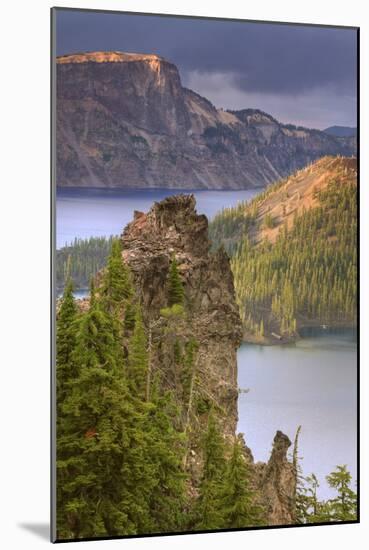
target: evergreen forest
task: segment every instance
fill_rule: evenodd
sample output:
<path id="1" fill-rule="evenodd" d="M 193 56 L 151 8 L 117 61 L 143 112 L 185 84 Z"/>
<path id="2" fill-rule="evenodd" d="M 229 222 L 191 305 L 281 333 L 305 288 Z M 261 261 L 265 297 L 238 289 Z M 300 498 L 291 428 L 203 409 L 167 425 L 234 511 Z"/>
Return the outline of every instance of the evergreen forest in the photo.
<path id="1" fill-rule="evenodd" d="M 315 324 L 352 326 L 356 324 L 357 306 L 357 181 L 342 182 L 333 179 L 323 190 L 315 190 L 314 197 L 317 203 L 314 207 L 296 212 L 290 225 L 281 222 L 276 240 L 272 242 L 266 237 L 259 241 L 254 238 L 265 228 L 272 229 L 276 221 L 267 213 L 261 221 L 257 211 L 265 199 L 283 186 L 286 182 L 278 182 L 248 204 L 239 204 L 235 209 L 227 209 L 216 216 L 210 226 L 210 234 L 215 246 L 224 245 L 231 256 L 231 265 L 234 276 L 236 295 L 245 331 L 261 338 L 273 332 L 283 336 L 292 337 L 296 335 L 300 326 Z"/>

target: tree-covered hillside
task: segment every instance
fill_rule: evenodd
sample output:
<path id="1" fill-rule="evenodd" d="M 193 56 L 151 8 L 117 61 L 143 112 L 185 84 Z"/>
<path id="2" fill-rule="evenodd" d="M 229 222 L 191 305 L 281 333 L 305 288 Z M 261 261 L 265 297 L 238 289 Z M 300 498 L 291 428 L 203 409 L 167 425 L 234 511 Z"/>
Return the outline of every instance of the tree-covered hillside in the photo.
<path id="1" fill-rule="evenodd" d="M 73 242 L 56 251 L 56 284 L 57 288 L 63 288 L 69 276 L 73 279 L 75 289 L 82 288 L 88 288 L 91 277 L 96 275 L 97 272 L 105 266 L 112 244 L 113 236 L 108 238 L 104 237 L 91 237 L 87 239 L 80 239 L 76 238 Z"/>
<path id="2" fill-rule="evenodd" d="M 352 159 L 338 159 L 326 158 L 293 176 L 272 186 L 249 204 L 241 204 L 233 209 L 227 209 L 217 216 L 210 226 L 211 236 L 216 245 L 223 243 L 231 255 L 231 263 L 234 276 L 237 299 L 246 332 L 262 338 L 274 334 L 290 337 L 294 335 L 300 326 L 317 323 L 332 325 L 356 324 L 357 244 L 357 200 L 356 161 Z"/>

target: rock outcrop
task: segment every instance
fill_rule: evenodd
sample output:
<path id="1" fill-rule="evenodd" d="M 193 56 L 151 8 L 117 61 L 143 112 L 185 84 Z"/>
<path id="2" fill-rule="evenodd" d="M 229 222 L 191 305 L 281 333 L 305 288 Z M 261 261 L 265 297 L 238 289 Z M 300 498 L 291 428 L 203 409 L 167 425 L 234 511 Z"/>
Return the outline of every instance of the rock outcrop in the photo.
<path id="1" fill-rule="evenodd" d="M 208 238 L 208 224 L 206 216 L 196 214 L 194 195 L 180 195 L 170 197 L 154 205 L 147 214 L 135 212 L 135 219 L 125 229 L 122 236 L 123 255 L 133 274 L 135 286 L 153 345 L 153 366 L 165 373 L 165 383 L 170 387 L 178 387 L 180 374 L 173 366 L 174 342 L 179 339 L 184 345 L 194 339 L 197 346 L 195 369 L 196 386 L 194 392 L 193 410 L 199 407 L 200 402 L 206 412 L 207 406 L 214 405 L 221 411 L 220 418 L 225 436 L 232 436 L 235 432 L 238 417 L 237 412 L 238 389 L 237 384 L 237 350 L 241 342 L 241 324 L 235 299 L 232 274 L 227 254 L 221 250 L 214 254 L 210 252 L 210 242 Z M 168 275 L 170 263 L 175 256 L 185 291 L 186 315 L 162 316 L 160 311 L 168 305 Z M 202 414 L 193 414 L 192 418 L 202 424 Z M 195 437 L 193 447 L 197 446 Z M 201 429 L 192 432 L 200 433 Z"/>
<path id="2" fill-rule="evenodd" d="M 182 86 L 179 73 L 175 65 L 156 55 L 130 54 L 119 52 L 92 52 L 58 57 L 57 62 L 57 186 L 118 187 L 124 188 L 163 187 L 183 189 L 238 189 L 264 185 L 289 174 L 324 155 L 351 155 L 356 153 L 356 138 L 332 136 L 320 131 L 281 124 L 271 116 L 258 110 L 225 111 L 216 108 L 206 99 Z"/>
<path id="3" fill-rule="evenodd" d="M 254 466 L 254 470 L 257 480 L 256 484 L 261 496 L 261 501 L 267 511 L 268 525 L 286 525 L 294 523 L 295 519 L 296 476 L 296 474 L 293 464 L 287 458 L 287 452 L 292 443 L 287 436 L 280 431 L 277 431 L 273 443 L 272 451 L 268 464 L 258 463 Z"/>
<path id="4" fill-rule="evenodd" d="M 241 324 L 234 293 L 233 278 L 227 254 L 221 249 L 215 253 L 210 251 L 207 217 L 196 213 L 194 195 L 179 195 L 170 197 L 159 203 L 155 203 L 148 213 L 135 212 L 134 219 L 124 230 L 122 236 L 123 256 L 133 275 L 135 289 L 140 302 L 149 339 L 150 365 L 153 377 L 156 372 L 160 373 L 162 383 L 176 392 L 178 401 L 186 401 L 184 422 L 189 439 L 189 445 L 186 465 L 191 477 L 190 490 L 195 495 L 203 466 L 199 442 L 205 429 L 210 406 L 215 410 L 225 439 L 231 441 L 235 437 L 238 415 L 237 350 L 241 341 Z M 287 450 L 291 443 L 285 434 L 277 432 L 274 440 L 272 453 L 268 464 L 254 463 L 251 451 L 245 446 L 245 459 L 249 462 L 254 486 L 267 513 L 268 525 L 282 525 L 294 523 L 294 498 L 296 481 L 293 466 L 287 459 Z M 168 307 L 168 272 L 173 257 L 175 257 L 185 292 L 185 307 L 182 313 L 171 313 Z M 185 344 L 193 341 L 197 344 L 190 394 L 184 397 L 182 379 L 184 364 L 176 361 L 174 349 L 177 341 L 185 350 Z"/>

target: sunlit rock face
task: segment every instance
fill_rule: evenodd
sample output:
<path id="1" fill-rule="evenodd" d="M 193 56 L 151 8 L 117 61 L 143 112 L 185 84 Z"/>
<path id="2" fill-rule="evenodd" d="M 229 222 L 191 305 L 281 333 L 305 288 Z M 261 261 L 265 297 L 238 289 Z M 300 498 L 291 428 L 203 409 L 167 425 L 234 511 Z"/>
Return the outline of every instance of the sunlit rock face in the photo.
<path id="1" fill-rule="evenodd" d="M 340 138 L 318 131 L 283 125 L 266 113 L 253 109 L 229 112 L 217 109 L 206 99 L 182 86 L 177 66 L 157 55 L 116 52 L 89 52 L 57 57 L 57 185 L 62 186 L 82 186 L 136 188 L 151 187 L 191 189 L 239 189 L 265 185 L 302 167 L 321 156 L 341 154 L 350 155 L 356 152 L 356 138 Z"/>

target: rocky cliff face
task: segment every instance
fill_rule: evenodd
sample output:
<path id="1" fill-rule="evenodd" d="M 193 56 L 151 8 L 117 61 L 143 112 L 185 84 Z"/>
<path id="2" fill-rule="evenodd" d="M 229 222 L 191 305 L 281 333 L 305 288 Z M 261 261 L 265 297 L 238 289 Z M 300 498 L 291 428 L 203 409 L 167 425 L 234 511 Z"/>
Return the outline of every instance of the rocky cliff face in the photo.
<path id="1" fill-rule="evenodd" d="M 226 253 L 221 250 L 216 253 L 210 251 L 207 217 L 196 213 L 194 195 L 180 195 L 170 197 L 159 203 L 155 203 L 148 213 L 136 212 L 133 220 L 125 229 L 122 235 L 123 257 L 131 269 L 137 294 L 141 304 L 148 336 L 152 376 L 159 372 L 164 384 L 175 391 L 179 401 L 185 402 L 183 423 L 190 438 L 186 466 L 191 475 L 190 489 L 194 494 L 201 474 L 202 460 L 199 441 L 206 426 L 209 408 L 215 409 L 225 439 L 232 440 L 235 436 L 238 416 L 237 351 L 241 341 L 241 324 L 235 299 L 232 274 Z M 254 463 L 251 451 L 245 445 L 245 458 L 250 463 L 254 485 L 267 512 L 269 525 L 293 523 L 294 517 L 295 476 L 292 465 L 286 458 L 290 440 L 279 431 L 275 437 L 271 456 L 268 464 Z M 185 293 L 185 307 L 183 313 L 169 314 L 165 309 L 168 304 L 168 273 L 172 257 L 176 258 Z M 197 342 L 189 393 L 185 395 L 182 376 L 185 365 L 176 359 L 175 348 L 185 350 L 188 342 Z"/>
<path id="2" fill-rule="evenodd" d="M 251 109 L 230 112 L 217 109 L 206 99 L 183 87 L 176 66 L 159 56 L 116 52 L 94 52 L 60 57 L 57 61 L 57 186 L 123 187 L 147 187 L 233 189 L 264 185 L 290 173 L 325 154 L 355 155 L 356 145 L 354 138 L 340 138 L 318 131 L 281 124 L 270 116 L 260 111 Z"/>
<path id="3" fill-rule="evenodd" d="M 234 294 L 233 279 L 227 255 L 222 251 L 211 255 L 207 218 L 203 215 L 196 215 L 194 195 L 178 195 L 155 204 L 147 214 L 135 212 L 135 220 L 127 226 L 122 235 L 123 255 L 133 274 L 135 285 L 153 346 L 153 365 L 165 372 L 165 383 L 170 387 L 180 387 L 180 369 L 175 369 L 174 345 L 177 340 L 183 347 L 194 338 L 198 347 L 194 366 L 196 385 L 193 389 L 192 417 L 202 424 L 202 415 L 195 412 L 200 402 L 205 413 L 208 405 L 216 405 L 219 409 L 224 432 L 228 437 L 235 433 L 237 418 L 237 350 L 241 341 L 241 324 Z M 168 277 L 170 262 L 174 255 L 185 290 L 186 315 L 163 316 L 160 311 L 168 305 Z"/>

